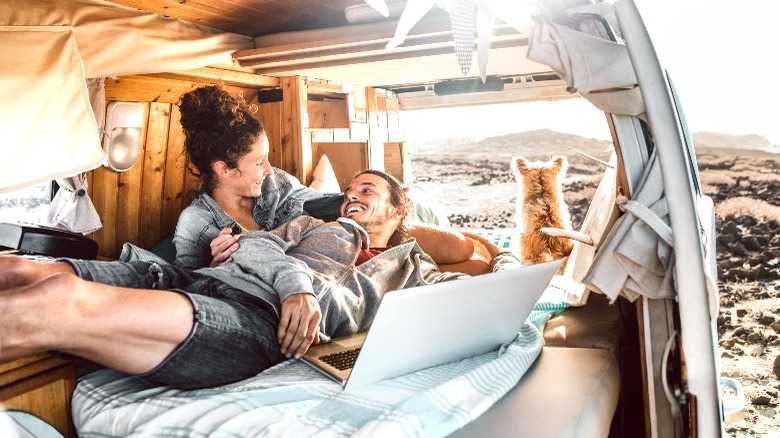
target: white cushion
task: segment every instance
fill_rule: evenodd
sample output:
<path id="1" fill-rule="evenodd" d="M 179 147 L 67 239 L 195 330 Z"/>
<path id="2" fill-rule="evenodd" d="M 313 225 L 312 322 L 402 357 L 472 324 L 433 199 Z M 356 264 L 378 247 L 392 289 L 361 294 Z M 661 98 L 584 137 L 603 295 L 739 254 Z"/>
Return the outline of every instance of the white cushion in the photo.
<path id="1" fill-rule="evenodd" d="M 322 155 L 312 175 L 312 181 L 309 187 L 324 193 L 340 193 L 341 191 L 339 184 L 327 155 Z"/>

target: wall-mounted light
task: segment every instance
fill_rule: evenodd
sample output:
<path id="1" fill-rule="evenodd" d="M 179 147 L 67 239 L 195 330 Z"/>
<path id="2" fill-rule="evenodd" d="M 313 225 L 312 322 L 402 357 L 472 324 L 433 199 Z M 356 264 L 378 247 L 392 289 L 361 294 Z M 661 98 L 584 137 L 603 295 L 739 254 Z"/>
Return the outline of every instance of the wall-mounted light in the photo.
<path id="1" fill-rule="evenodd" d="M 107 157 L 106 166 L 117 172 L 123 172 L 129 170 L 138 159 L 140 154 L 141 134 L 143 123 L 144 108 L 142 104 L 137 102 L 110 102 L 107 108 L 105 130 L 103 146 Z"/>

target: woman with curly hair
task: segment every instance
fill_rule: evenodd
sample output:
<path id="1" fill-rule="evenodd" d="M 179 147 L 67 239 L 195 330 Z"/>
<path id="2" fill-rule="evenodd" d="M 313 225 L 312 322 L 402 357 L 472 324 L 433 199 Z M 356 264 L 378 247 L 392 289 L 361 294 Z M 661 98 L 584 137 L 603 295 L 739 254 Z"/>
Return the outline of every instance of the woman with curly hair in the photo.
<path id="1" fill-rule="evenodd" d="M 268 161 L 269 143 L 262 125 L 242 103 L 219 86 L 203 86 L 183 95 L 180 102 L 181 122 L 185 135 L 185 148 L 190 161 L 202 176 L 202 182 L 197 197 L 182 213 L 178 221 L 174 238 L 177 265 L 193 268 L 218 265 L 228 260 L 238 246 L 238 236 L 245 230 L 272 229 L 292 218 L 305 214 L 330 221 L 338 217 L 342 194 L 324 194 L 304 186 L 296 178 L 280 169 L 272 167 Z"/>

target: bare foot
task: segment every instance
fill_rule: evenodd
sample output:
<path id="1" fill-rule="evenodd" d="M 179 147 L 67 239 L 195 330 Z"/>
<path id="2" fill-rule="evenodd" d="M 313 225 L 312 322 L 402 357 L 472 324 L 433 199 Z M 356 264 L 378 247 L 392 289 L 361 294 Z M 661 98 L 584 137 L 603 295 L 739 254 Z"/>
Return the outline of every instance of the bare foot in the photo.
<path id="1" fill-rule="evenodd" d="M 52 282 L 45 280 L 39 283 L 11 289 L 7 289 L 0 293 L 0 338 L 0 363 L 44 350 L 39 347 L 39 337 L 41 333 L 42 313 L 46 311 L 49 299 L 47 283 Z"/>

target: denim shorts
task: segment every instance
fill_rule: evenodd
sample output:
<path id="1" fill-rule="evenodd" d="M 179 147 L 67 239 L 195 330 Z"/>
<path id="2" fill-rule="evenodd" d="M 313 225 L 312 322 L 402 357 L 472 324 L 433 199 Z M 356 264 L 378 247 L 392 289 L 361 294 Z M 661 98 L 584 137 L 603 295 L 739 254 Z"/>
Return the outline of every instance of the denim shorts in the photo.
<path id="1" fill-rule="evenodd" d="M 171 265 L 137 261 L 133 262 L 110 262 L 75 260 L 65 260 L 73 266 L 81 277 L 87 280 L 123 287 L 164 290 L 181 293 L 188 297 L 193 306 L 194 324 L 188 338 L 160 364 L 152 370 L 139 376 L 151 382 L 186 389 L 194 389 L 223 385 L 248 378 L 286 359 L 281 353 L 276 334 L 278 318 L 270 305 L 263 300 L 236 289 L 214 278 Z"/>

